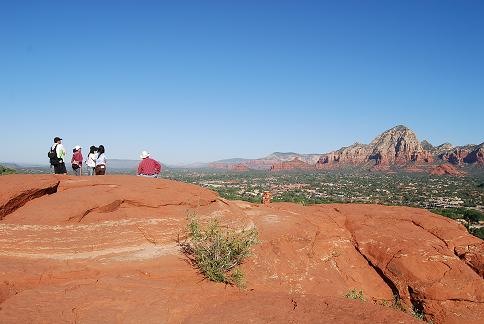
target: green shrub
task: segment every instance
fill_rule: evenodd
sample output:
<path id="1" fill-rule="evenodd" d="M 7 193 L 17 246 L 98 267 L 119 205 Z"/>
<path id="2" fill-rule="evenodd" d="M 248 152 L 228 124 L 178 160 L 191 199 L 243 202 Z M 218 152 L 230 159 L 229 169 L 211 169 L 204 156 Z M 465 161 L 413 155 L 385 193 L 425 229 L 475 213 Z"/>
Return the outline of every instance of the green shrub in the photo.
<path id="1" fill-rule="evenodd" d="M 356 289 L 351 289 L 345 296 L 346 298 L 350 299 L 359 300 L 363 302 L 367 299 L 365 298 L 362 290 L 357 291 Z"/>
<path id="2" fill-rule="evenodd" d="M 0 175 L 3 175 L 12 174 L 16 173 L 16 171 L 12 169 L 6 168 L 5 167 L 0 165 Z"/>
<path id="3" fill-rule="evenodd" d="M 413 309 L 410 314 L 415 318 L 419 320 L 424 321 L 425 319 L 424 313 L 420 311 Z"/>
<path id="4" fill-rule="evenodd" d="M 185 241 L 179 243 L 183 252 L 194 266 L 208 279 L 212 281 L 224 283 L 240 287 L 244 287 L 244 274 L 238 267 L 246 257 L 250 255 L 252 246 L 257 243 L 258 232 L 255 228 L 239 231 L 229 229 L 220 225 L 217 219 L 212 219 L 204 226 L 201 225 L 196 217 L 192 215 L 188 217 L 187 233 L 187 237 Z"/>
<path id="5" fill-rule="evenodd" d="M 470 228 L 470 230 L 469 230 L 471 234 L 482 239 L 484 239 L 484 227 L 479 227 L 481 228 Z"/>

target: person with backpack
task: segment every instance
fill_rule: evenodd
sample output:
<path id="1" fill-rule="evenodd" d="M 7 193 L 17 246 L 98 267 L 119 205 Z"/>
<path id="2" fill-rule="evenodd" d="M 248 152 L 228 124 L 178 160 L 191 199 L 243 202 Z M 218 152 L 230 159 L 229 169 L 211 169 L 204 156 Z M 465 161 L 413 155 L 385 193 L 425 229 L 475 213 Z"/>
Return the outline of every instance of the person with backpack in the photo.
<path id="1" fill-rule="evenodd" d="M 97 156 L 96 163 L 95 171 L 96 175 L 105 175 L 106 171 L 106 162 L 105 149 L 103 145 L 100 145 L 98 148 L 98 152 Z"/>
<path id="2" fill-rule="evenodd" d="M 78 145 L 74 147 L 73 151 L 73 155 L 71 159 L 71 165 L 74 172 L 76 176 L 81 176 L 82 174 L 82 166 L 83 158 L 81 150 L 82 148 Z"/>
<path id="3" fill-rule="evenodd" d="M 90 176 L 94 176 L 95 175 L 95 171 L 97 155 L 97 149 L 95 146 L 91 146 L 90 149 L 90 151 L 87 157 L 86 163 L 89 177 Z"/>
<path id="4" fill-rule="evenodd" d="M 55 175 L 56 174 L 63 174 L 67 175 L 67 172 L 66 167 L 64 161 L 65 155 L 66 157 L 66 152 L 63 145 L 62 144 L 62 140 L 59 136 L 54 138 L 54 143 L 51 148 L 48 154 L 50 161 L 51 166 L 53 166 Z"/>

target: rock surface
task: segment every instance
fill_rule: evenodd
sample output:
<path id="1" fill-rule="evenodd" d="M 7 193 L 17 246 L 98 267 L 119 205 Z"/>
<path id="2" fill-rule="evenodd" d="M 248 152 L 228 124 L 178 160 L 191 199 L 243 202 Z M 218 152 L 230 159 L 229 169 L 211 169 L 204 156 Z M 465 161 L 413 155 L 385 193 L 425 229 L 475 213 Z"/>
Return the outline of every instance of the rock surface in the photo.
<path id="1" fill-rule="evenodd" d="M 321 156 L 316 164 L 316 168 L 321 169 L 334 167 L 338 164 L 344 164 L 349 165 L 354 164 L 361 164 L 367 162 L 369 157 L 371 153 L 371 147 L 368 145 L 357 143 L 350 146 Z"/>
<path id="2" fill-rule="evenodd" d="M 356 143 L 350 146 L 321 156 L 316 165 L 318 169 L 330 168 L 343 165 L 359 165 L 369 163 L 377 170 L 382 170 L 387 169 L 391 165 L 403 165 L 410 162 L 429 163 L 433 162 L 433 156 L 431 152 L 425 150 L 417 138 L 414 132 L 405 126 L 400 125 L 386 131 L 377 137 L 369 144 L 364 144 Z M 424 146 L 428 148 L 433 147 L 426 141 Z"/>
<path id="3" fill-rule="evenodd" d="M 466 174 L 466 173 L 457 169 L 456 167 L 452 165 L 447 163 L 448 164 L 439 165 L 431 169 L 430 174 L 435 175 L 443 175 L 462 176 Z"/>
<path id="4" fill-rule="evenodd" d="M 27 203 L 32 200 L 46 195 L 55 193 L 59 184 L 57 179 L 50 177 L 39 178 L 31 181 L 32 178 L 27 175 L 18 175 L 14 177 L 10 176 L 1 177 L 2 180 L 0 188 L 0 221 L 8 214 L 13 212 Z"/>
<path id="5" fill-rule="evenodd" d="M 473 164 L 474 163 L 480 164 L 484 164 L 484 143 L 481 143 L 480 145 L 473 147 L 471 152 L 464 158 L 464 162 L 467 163 Z"/>
<path id="6" fill-rule="evenodd" d="M 247 165 L 240 163 L 241 164 L 237 164 L 230 166 L 230 170 L 238 172 L 245 172 L 250 170 Z"/>
<path id="7" fill-rule="evenodd" d="M 294 160 L 276 163 L 271 166 L 270 171 L 275 171 L 273 172 L 282 171 L 305 170 L 313 170 L 314 166 L 304 162 L 297 157 L 293 159 Z"/>
<path id="8" fill-rule="evenodd" d="M 412 157 L 423 150 L 414 132 L 404 126 L 400 125 L 386 131 L 373 140 L 370 144 L 372 150 L 369 160 L 375 160 L 376 164 L 404 164 L 412 160 Z"/>
<path id="9" fill-rule="evenodd" d="M 468 234 L 463 226 L 451 220 L 419 209 L 373 205 L 340 204 L 305 206 L 287 203 L 255 204 L 221 199 L 216 193 L 196 186 L 173 181 L 124 176 L 85 177 L 13 175 L 0 177 L 1 206 L 15 206 L 4 210 L 0 226 L 0 323 L 60 322 L 191 323 L 253 322 L 258 323 L 419 323 L 408 314 L 380 304 L 389 303 L 396 294 L 405 309 L 420 308 L 435 323 L 481 323 L 484 316 L 484 241 Z M 225 225 L 236 228 L 257 227 L 260 241 L 253 254 L 242 267 L 247 279 L 247 289 L 243 290 L 205 281 L 184 259 L 175 243 L 179 234 L 183 235 L 187 213 L 195 213 L 203 220 L 217 216 Z M 368 301 L 360 302 L 342 297 L 352 289 L 362 290 Z"/>

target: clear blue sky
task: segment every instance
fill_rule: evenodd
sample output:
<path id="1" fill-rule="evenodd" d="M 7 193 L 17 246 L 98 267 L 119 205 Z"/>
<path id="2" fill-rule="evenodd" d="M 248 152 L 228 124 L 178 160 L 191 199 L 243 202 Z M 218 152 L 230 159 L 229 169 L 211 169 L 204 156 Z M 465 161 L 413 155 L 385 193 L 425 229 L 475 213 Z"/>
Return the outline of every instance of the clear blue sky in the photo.
<path id="1" fill-rule="evenodd" d="M 303 153 L 318 153 L 340 148 L 356 141 L 367 143 L 380 132 L 401 123 L 413 129 L 421 140 L 426 138 L 435 145 L 447 141 L 456 145 L 484 142 L 484 1 L 261 1 L 57 1 L 16 1 L 0 1 L 0 161 L 47 163 L 46 153 L 54 136 L 61 136 L 69 150 L 75 145 L 105 144 L 108 157 L 137 159 L 141 150 L 148 149 L 157 158 L 166 163 L 206 161 L 235 157 L 262 157 L 274 151 L 293 151 Z"/>

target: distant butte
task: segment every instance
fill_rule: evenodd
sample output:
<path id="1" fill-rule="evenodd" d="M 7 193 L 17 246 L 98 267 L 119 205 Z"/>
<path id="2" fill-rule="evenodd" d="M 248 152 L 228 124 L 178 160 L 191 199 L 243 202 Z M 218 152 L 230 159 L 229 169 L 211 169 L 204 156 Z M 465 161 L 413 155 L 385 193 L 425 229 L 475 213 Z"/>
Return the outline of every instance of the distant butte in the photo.
<path id="1" fill-rule="evenodd" d="M 270 171 L 275 171 L 273 172 L 281 171 L 302 170 L 314 170 L 315 166 L 304 162 L 302 161 L 297 157 L 293 159 L 294 160 L 280 162 L 272 165 Z"/>
<path id="2" fill-rule="evenodd" d="M 445 175 L 458 176 L 462 176 L 466 174 L 465 172 L 459 170 L 454 166 L 450 164 L 446 163 L 446 164 L 439 165 L 431 169 L 430 174 L 435 175 Z"/>

